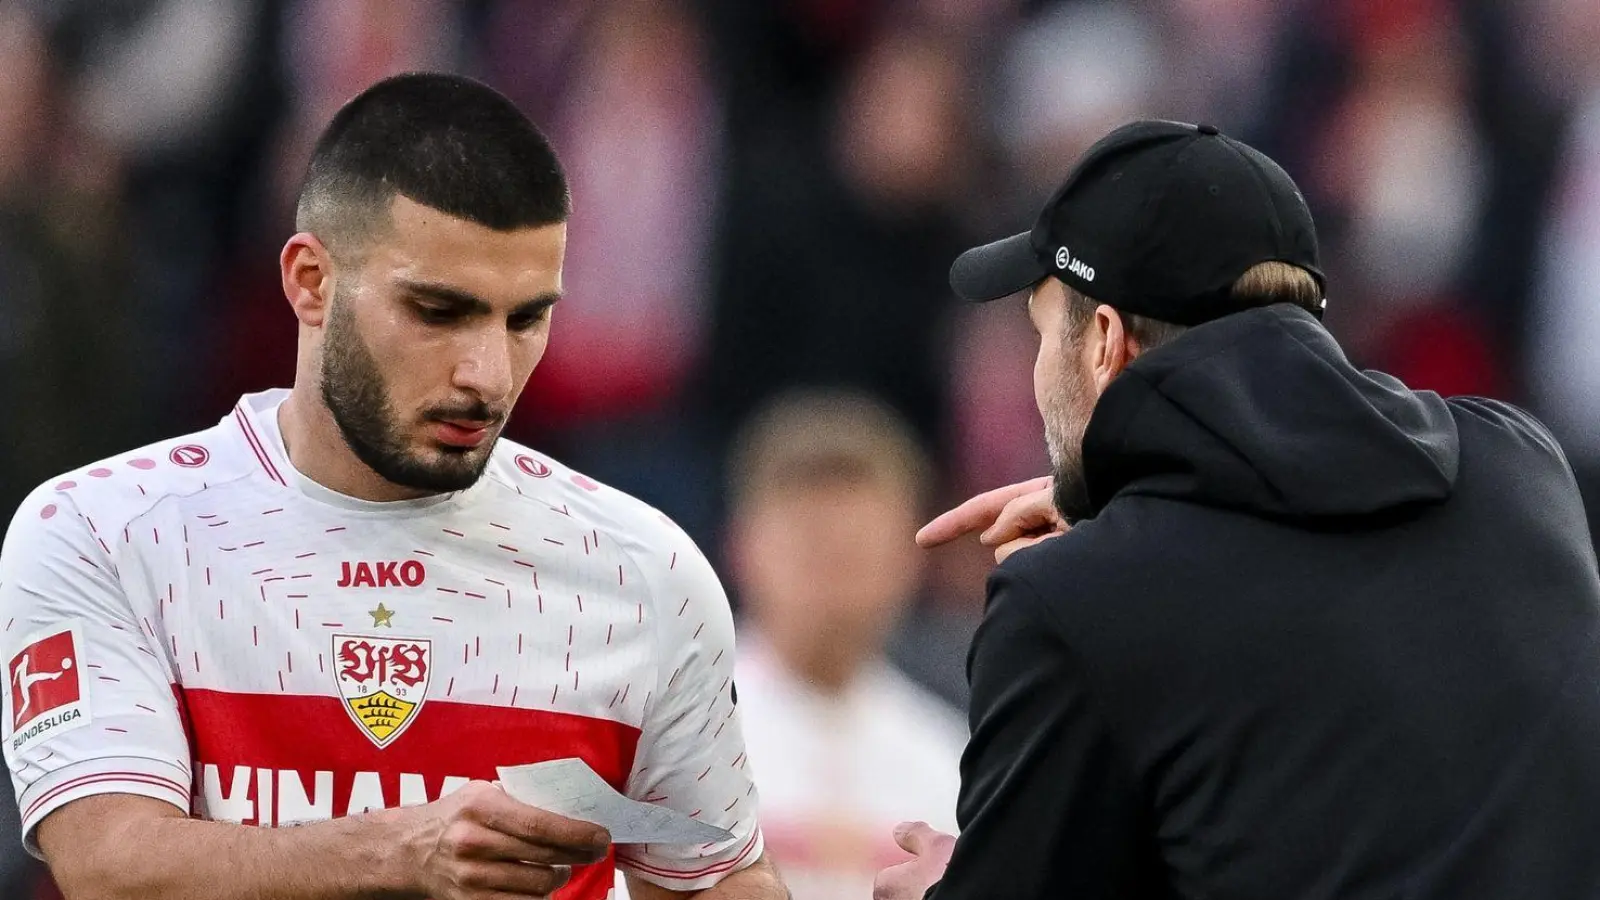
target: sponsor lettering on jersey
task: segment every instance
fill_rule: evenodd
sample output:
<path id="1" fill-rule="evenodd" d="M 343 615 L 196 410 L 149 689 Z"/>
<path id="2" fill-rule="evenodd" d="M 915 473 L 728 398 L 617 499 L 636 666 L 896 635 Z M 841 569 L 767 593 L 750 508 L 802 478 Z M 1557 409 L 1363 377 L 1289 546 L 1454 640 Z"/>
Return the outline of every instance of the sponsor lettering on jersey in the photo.
<path id="1" fill-rule="evenodd" d="M 471 780 L 463 776 L 436 777 L 422 774 L 369 771 L 300 770 L 197 762 L 195 793 L 200 814 L 211 820 L 266 826 L 292 826 L 388 808 L 423 805 L 453 793 Z"/>
<path id="2" fill-rule="evenodd" d="M 81 649 L 83 644 L 80 625 L 74 622 L 64 628 L 60 626 L 34 635 L 9 663 L 7 698 L 11 709 L 12 749 L 16 751 L 88 724 L 92 720 L 82 675 Z"/>
<path id="3" fill-rule="evenodd" d="M 341 574 L 336 586 L 341 588 L 362 587 L 414 587 L 422 585 L 427 577 L 424 565 L 418 560 L 378 561 L 374 562 L 360 561 L 345 561 L 341 563 Z"/>
<path id="4" fill-rule="evenodd" d="M 432 667 L 431 641 L 427 639 L 396 638 L 334 634 L 333 651 L 338 688 L 352 719 L 379 748 L 387 747 L 414 721 L 425 699 Z"/>

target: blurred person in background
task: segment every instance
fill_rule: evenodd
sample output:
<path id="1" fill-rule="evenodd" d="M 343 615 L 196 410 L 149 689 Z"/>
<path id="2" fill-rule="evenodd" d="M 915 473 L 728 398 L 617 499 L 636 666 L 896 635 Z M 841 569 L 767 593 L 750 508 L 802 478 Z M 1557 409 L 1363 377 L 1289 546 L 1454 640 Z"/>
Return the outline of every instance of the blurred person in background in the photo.
<path id="1" fill-rule="evenodd" d="M 887 405 L 858 392 L 817 389 L 782 393 L 763 406 L 741 432 L 730 461 L 729 561 L 734 591 L 740 602 L 738 684 L 747 744 L 760 763 L 763 831 L 795 900 L 861 900 L 870 894 L 874 872 L 906 858 L 889 837 L 889 828 L 910 814 L 953 830 L 960 752 L 967 736 L 957 713 L 894 669 L 884 658 L 885 640 L 919 586 L 921 554 L 911 540 L 929 489 L 928 463 L 913 432 Z"/>
<path id="2" fill-rule="evenodd" d="M 910 822 L 895 837 L 919 858 L 881 873 L 876 900 L 1018 898 L 1401 896 L 1431 900 L 1592 899 L 1600 874 L 1590 837 L 1600 826 L 1600 575 L 1573 473 L 1554 437 L 1527 412 L 1495 400 L 1413 391 L 1388 374 L 1355 368 L 1321 323 L 1326 291 L 1313 218 L 1292 178 L 1268 157 L 1209 126 L 1145 120 L 1114 130 L 1081 157 L 1028 231 L 966 252 L 950 270 L 959 295 L 980 302 L 1024 292 L 1038 334 L 1034 392 L 1054 468 L 1048 485 L 1019 485 L 1004 508 L 979 500 L 940 522 L 935 541 L 976 525 L 1000 548 L 971 662 L 973 735 L 963 757 L 959 838 Z"/>

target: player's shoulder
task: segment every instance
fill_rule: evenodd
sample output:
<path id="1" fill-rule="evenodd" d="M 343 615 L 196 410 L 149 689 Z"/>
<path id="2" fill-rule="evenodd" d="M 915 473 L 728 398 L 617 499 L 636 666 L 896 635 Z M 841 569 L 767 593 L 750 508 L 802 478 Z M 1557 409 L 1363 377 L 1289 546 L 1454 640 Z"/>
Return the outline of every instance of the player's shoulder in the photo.
<path id="1" fill-rule="evenodd" d="M 1446 402 L 1455 413 L 1458 426 L 1465 421 L 1474 421 L 1513 443 L 1533 449 L 1566 467 L 1566 456 L 1555 436 L 1545 424 L 1527 410 L 1507 402 L 1490 398 L 1471 396 L 1450 397 Z"/>
<path id="2" fill-rule="evenodd" d="M 101 523 L 101 528 L 119 529 L 169 498 L 188 496 L 247 477 L 254 471 L 255 459 L 233 412 L 214 426 L 134 448 L 58 474 L 35 487 L 16 510 L 13 521 L 50 521 L 58 512 L 68 510 Z"/>
<path id="3" fill-rule="evenodd" d="M 501 488 L 499 503 L 536 504 L 553 508 L 621 540 L 656 545 L 666 539 L 683 540 L 687 537 L 672 519 L 646 502 L 624 491 L 606 484 L 546 454 L 502 437 L 498 444 L 485 475 Z"/>

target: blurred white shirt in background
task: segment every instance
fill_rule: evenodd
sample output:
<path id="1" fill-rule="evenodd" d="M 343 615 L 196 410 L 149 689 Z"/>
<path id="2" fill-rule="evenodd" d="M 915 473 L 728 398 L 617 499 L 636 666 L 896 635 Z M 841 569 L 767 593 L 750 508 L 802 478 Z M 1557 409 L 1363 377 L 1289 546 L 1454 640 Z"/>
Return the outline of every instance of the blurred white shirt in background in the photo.
<path id="1" fill-rule="evenodd" d="M 762 801 L 762 817 L 767 846 L 795 900 L 860 900 L 870 896 L 877 871 L 911 858 L 893 842 L 892 829 L 901 821 L 922 819 L 941 831 L 954 833 L 960 758 L 968 733 L 959 713 L 885 662 L 870 663 L 845 693 L 828 697 L 786 671 L 753 633 L 740 633 L 736 681 L 745 735 Z"/>

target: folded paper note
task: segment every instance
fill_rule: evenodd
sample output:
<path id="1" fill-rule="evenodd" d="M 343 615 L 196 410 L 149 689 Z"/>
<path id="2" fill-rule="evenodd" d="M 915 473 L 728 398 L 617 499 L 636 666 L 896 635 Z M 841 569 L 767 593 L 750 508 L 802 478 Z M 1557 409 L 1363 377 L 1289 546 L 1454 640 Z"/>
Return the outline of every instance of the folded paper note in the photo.
<path id="1" fill-rule="evenodd" d="M 502 788 L 517 801 L 568 817 L 597 824 L 609 830 L 614 844 L 708 844 L 730 840 L 733 836 L 729 831 L 709 825 L 671 808 L 633 800 L 618 793 L 579 758 L 567 758 L 527 765 L 497 768 Z"/>

